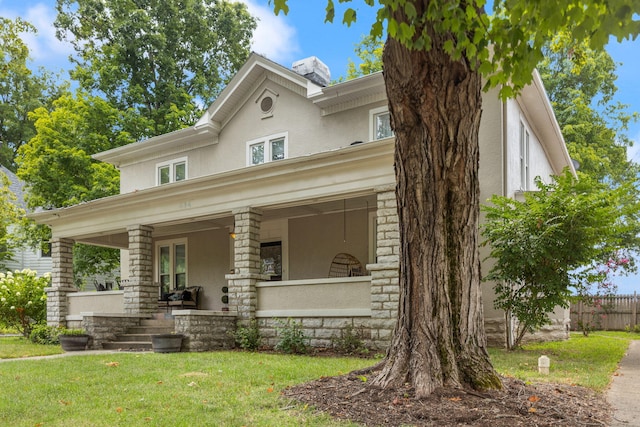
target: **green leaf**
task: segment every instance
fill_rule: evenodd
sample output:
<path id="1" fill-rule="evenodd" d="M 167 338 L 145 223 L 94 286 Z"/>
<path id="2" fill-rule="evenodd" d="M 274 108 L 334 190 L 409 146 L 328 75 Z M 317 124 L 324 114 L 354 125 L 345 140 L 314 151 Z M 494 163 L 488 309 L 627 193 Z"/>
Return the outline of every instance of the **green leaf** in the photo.
<path id="1" fill-rule="evenodd" d="M 354 22 L 356 22 L 356 12 L 353 8 L 349 8 L 345 10 L 343 17 L 343 24 L 349 26 Z"/>

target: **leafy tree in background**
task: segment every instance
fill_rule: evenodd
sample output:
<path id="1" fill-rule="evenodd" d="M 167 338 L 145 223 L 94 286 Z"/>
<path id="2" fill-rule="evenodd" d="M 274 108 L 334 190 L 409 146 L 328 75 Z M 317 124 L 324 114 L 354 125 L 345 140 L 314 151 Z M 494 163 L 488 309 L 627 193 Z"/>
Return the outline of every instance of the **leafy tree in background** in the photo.
<path id="1" fill-rule="evenodd" d="M 360 43 L 356 44 L 355 49 L 356 56 L 360 59 L 360 63 L 356 65 L 352 60 L 349 60 L 347 66 L 347 80 L 352 79 L 380 71 L 382 71 L 382 56 L 384 44 L 380 39 L 369 34 L 362 37 Z"/>
<path id="2" fill-rule="evenodd" d="M 19 148 L 35 134 L 33 123 L 28 117 L 28 113 L 41 106 L 46 105 L 58 94 L 58 87 L 52 74 L 41 69 L 36 74 L 26 66 L 29 55 L 28 48 L 20 37 L 21 33 L 36 32 L 35 28 L 29 23 L 19 18 L 12 20 L 0 17 L 0 76 L 0 164 L 15 172 L 14 158 Z"/>
<path id="3" fill-rule="evenodd" d="M 567 308 L 571 295 L 576 291 L 580 293 L 603 280 L 601 265 L 604 260 L 619 258 L 618 254 L 639 247 L 637 223 L 640 211 L 640 205 L 637 201 L 638 191 L 631 183 L 612 189 L 587 176 L 577 180 L 568 170 L 563 175 L 553 178 L 552 184 L 544 184 L 540 179 L 536 179 L 538 191 L 525 193 L 523 202 L 508 197 L 493 195 L 490 206 L 484 206 L 486 220 L 482 227 L 482 233 L 491 247 L 490 256 L 495 261 L 485 279 L 496 281 L 494 306 L 505 311 L 507 318 L 517 317 L 518 322 L 516 335 L 507 341 L 508 348 L 518 347 L 526 332 L 532 332 L 550 323 L 548 315 L 558 306 Z"/>
<path id="4" fill-rule="evenodd" d="M 624 182 L 638 180 L 639 166 L 627 159 L 627 149 L 633 143 L 627 135 L 629 121 L 638 120 L 638 113 L 628 114 L 624 111 L 627 106 L 616 100 L 616 64 L 606 51 L 591 49 L 586 42 L 576 42 L 566 33 L 559 33 L 544 49 L 545 57 L 538 67 L 572 158 L 578 161 L 580 165 L 579 172 L 602 182 L 607 182 L 614 187 Z"/>
<path id="5" fill-rule="evenodd" d="M 248 57 L 251 37 L 256 24 L 243 3 L 207 0 L 140 0 L 105 2 L 101 0 L 57 0 L 58 17 L 55 22 L 58 38 L 71 40 L 78 55 L 71 58 L 77 65 L 71 76 L 89 93 L 103 94 L 110 105 L 125 113 L 122 128 L 137 140 L 173 131 L 193 124 Z"/>
<path id="6" fill-rule="evenodd" d="M 29 142 L 20 148 L 17 159 L 19 166 L 17 175 L 26 183 L 26 201 L 29 209 L 43 209 L 59 208 L 119 193 L 119 172 L 111 165 L 93 160 L 91 154 L 123 145 L 132 142 L 128 134 L 119 130 L 120 113 L 104 99 L 78 91 L 75 95 L 68 92 L 53 102 L 53 110 L 38 108 L 30 116 L 35 124 L 36 134 Z M 119 265 L 119 251 L 112 249 L 77 245 L 74 256 L 76 280 L 82 276 L 110 272 Z M 37 226 L 25 218 L 22 222 L 23 240 L 30 246 L 40 246 L 51 238 L 47 227 Z"/>
<path id="7" fill-rule="evenodd" d="M 594 1 L 560 0 L 551 7 L 545 3 L 516 0 L 495 1 L 492 19 L 484 12 L 485 0 L 432 0 L 428 1 L 386 0 L 380 2 L 377 17 L 372 27 L 372 35 L 381 37 L 385 23 L 388 35 L 383 54 L 384 75 L 395 142 L 396 197 L 398 205 L 401 252 L 399 270 L 400 299 L 397 325 L 380 374 L 371 383 L 385 387 L 400 386 L 409 382 L 419 397 L 428 395 L 441 386 L 483 388 L 501 387 L 501 383 L 489 360 L 483 324 L 480 284 L 480 260 L 478 249 L 479 188 L 478 181 L 478 135 L 481 113 L 481 87 L 499 87 L 502 97 L 512 96 L 531 80 L 533 68 L 543 59 L 543 47 L 558 31 L 567 30 L 574 40 L 587 40 L 592 48 L 601 49 L 612 35 L 620 39 L 638 34 L 640 27 L 633 17 L 640 8 L 638 0 Z M 343 12 L 343 22 L 349 24 L 356 20 L 356 9 L 349 7 Z M 275 13 L 288 11 L 287 0 L 273 0 Z M 327 0 L 326 20 L 333 21 L 335 14 L 334 0 Z M 375 0 L 363 0 L 364 5 L 375 6 Z"/>
<path id="8" fill-rule="evenodd" d="M 19 219 L 25 215 L 24 210 L 17 205 L 17 201 L 15 196 L 10 189 L 10 181 L 6 174 L 0 171 L 0 269 L 6 268 L 5 263 L 12 259 L 15 247 L 19 246 L 14 237 L 14 232 L 13 228 L 19 223 Z"/>

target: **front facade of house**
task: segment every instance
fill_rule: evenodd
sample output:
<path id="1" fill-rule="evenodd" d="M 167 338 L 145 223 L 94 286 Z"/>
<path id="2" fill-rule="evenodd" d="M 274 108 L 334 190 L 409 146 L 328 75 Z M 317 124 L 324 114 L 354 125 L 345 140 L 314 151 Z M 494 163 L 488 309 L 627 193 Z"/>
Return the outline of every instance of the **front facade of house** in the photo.
<path id="1" fill-rule="evenodd" d="M 158 300 L 165 292 L 195 286 L 202 287 L 197 309 L 173 309 L 177 330 L 191 337 L 191 350 L 206 350 L 218 345 L 208 336 L 223 333 L 235 324 L 257 319 L 268 344 L 274 344 L 277 319 L 299 320 L 314 346 L 328 346 L 347 324 L 363 330 L 369 346 L 383 349 L 388 343 L 397 317 L 399 248 L 393 163 L 394 139 L 390 129 L 384 83 L 380 73 L 326 87 L 309 79 L 328 81 L 328 72 L 315 57 L 294 65 L 293 71 L 253 54 L 195 126 L 95 155 L 96 159 L 114 164 L 121 172 L 121 194 L 71 207 L 31 215 L 39 222 L 52 226 L 53 282 L 48 292 L 48 321 L 52 324 L 81 324 L 101 339 L 160 310 Z M 517 100 L 501 102 L 493 92 L 485 94 L 480 139 L 481 158 L 480 175 L 483 201 L 492 193 L 514 195 L 517 191 L 532 189 L 534 177 L 556 174 L 571 163 L 538 75 Z M 72 243 L 77 242 L 121 248 L 124 290 L 86 293 L 72 287 Z M 503 314 L 492 312 L 490 295 L 484 299 L 487 322 L 504 323 Z"/>

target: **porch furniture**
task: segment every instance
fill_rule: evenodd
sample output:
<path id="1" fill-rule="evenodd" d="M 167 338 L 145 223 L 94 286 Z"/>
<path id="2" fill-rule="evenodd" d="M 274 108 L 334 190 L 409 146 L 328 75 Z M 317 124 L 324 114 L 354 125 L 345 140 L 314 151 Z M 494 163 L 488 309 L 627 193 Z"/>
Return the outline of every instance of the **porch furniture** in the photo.
<path id="1" fill-rule="evenodd" d="M 349 277 L 364 276 L 364 270 L 359 260 L 353 255 L 346 253 L 339 253 L 334 258 L 331 264 L 328 278 L 339 277 Z"/>
<path id="2" fill-rule="evenodd" d="M 165 308 L 167 311 L 171 308 L 177 308 L 182 309 L 189 308 L 198 309 L 202 290 L 202 286 L 193 286 L 185 288 L 184 290 L 176 290 L 167 294 L 163 294 L 158 303 L 159 308 Z"/>

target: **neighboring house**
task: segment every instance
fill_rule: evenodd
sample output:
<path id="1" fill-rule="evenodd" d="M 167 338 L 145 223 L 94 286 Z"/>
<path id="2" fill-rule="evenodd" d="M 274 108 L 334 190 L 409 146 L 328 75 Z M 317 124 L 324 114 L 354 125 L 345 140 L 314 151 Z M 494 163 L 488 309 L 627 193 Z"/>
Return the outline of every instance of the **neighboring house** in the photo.
<path id="1" fill-rule="evenodd" d="M 21 270 L 26 269 L 35 271 L 40 275 L 52 271 L 52 266 L 51 251 L 43 251 L 38 248 L 23 248 L 14 249 L 12 259 L 4 263 L 7 271 Z M 4 173 L 8 178 L 10 182 L 9 190 L 16 196 L 16 202 L 21 208 L 26 209 L 26 204 L 24 198 L 24 183 L 12 172 L 0 164 L 0 173 Z"/>
<path id="2" fill-rule="evenodd" d="M 397 314 L 399 245 L 393 162 L 394 139 L 390 128 L 384 82 L 381 72 L 330 86 L 328 69 L 314 57 L 295 64 L 292 71 L 254 53 L 194 126 L 94 155 L 96 159 L 115 165 L 121 172 L 121 194 L 62 209 L 36 213 L 31 217 L 51 227 L 54 263 L 53 282 L 48 301 L 48 321 L 52 324 L 80 323 L 96 335 L 98 343 L 107 338 L 104 327 L 113 333 L 159 311 L 159 298 L 175 288 L 202 286 L 197 310 L 173 310 L 177 331 L 188 334 L 193 351 L 215 347 L 204 336 L 224 334 L 225 328 L 256 318 L 269 345 L 275 343 L 276 318 L 300 320 L 313 345 L 326 345 L 347 324 L 364 329 L 369 346 L 387 347 Z M 516 100 L 500 101 L 495 90 L 484 94 L 480 141 L 480 171 L 481 201 L 495 194 L 511 196 L 533 188 L 534 177 L 559 174 L 566 166 L 574 170 L 538 73 Z M 121 248 L 124 291 L 77 294 L 71 285 L 71 253 L 73 241 Z M 492 309 L 491 284 L 484 284 L 485 318 L 493 341 L 503 341 L 504 315 Z M 554 329 L 564 332 L 568 314 L 562 313 Z"/>

